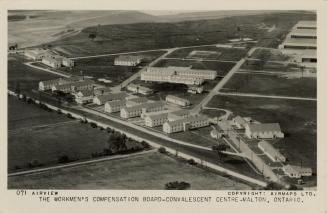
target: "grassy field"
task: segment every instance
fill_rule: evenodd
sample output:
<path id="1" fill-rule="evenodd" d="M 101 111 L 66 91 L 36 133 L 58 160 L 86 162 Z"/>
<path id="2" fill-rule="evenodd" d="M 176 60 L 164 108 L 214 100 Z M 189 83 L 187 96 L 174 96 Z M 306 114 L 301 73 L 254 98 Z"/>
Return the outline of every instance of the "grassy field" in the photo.
<path id="1" fill-rule="evenodd" d="M 168 59 L 163 59 L 159 61 L 153 66 L 158 67 L 165 67 L 172 66 L 183 67 L 187 67 L 192 66 L 193 69 L 203 69 L 216 70 L 218 75 L 223 76 L 236 64 L 234 63 L 230 62 L 226 62 L 206 61 L 188 60 Z"/>
<path id="2" fill-rule="evenodd" d="M 247 51 L 246 49 L 225 48 L 220 48 L 215 46 L 205 46 L 205 47 L 185 48 L 176 50 L 168 55 L 167 57 L 176 58 L 187 58 L 192 51 L 215 51 L 221 54 L 215 54 L 207 56 L 202 57 L 203 59 L 216 60 L 236 61 L 240 60 L 243 56 L 244 57 Z"/>
<path id="3" fill-rule="evenodd" d="M 235 73 L 232 77 L 224 87 L 221 91 L 226 92 L 252 93 L 258 94 L 269 95 L 291 96 L 298 97 L 317 97 L 317 83 L 316 78 L 301 78 L 287 79 L 282 77 L 270 75 L 257 74 L 239 73 Z"/>
<path id="4" fill-rule="evenodd" d="M 262 71 L 267 71 L 271 72 L 275 71 L 280 72 L 289 72 L 297 70 L 298 71 L 300 70 L 299 66 L 296 64 L 283 64 L 277 61 L 267 61 L 265 62 L 257 60 L 246 60 L 244 64 L 241 67 L 241 69 L 249 70 Z"/>
<path id="5" fill-rule="evenodd" d="M 303 165 L 313 168 L 313 171 L 316 171 L 317 161 L 316 163 L 317 143 L 317 107 L 316 102 L 312 101 L 285 100 L 279 99 L 256 98 L 244 97 L 230 97 L 217 95 L 210 101 L 208 106 L 224 108 L 233 111 L 234 115 L 248 116 L 263 123 L 276 122 L 280 124 L 282 130 L 285 134 L 285 138 L 273 145 L 281 150 L 289 160 L 289 163 L 299 165 L 302 161 Z"/>
<path id="6" fill-rule="evenodd" d="M 139 71 L 141 69 L 136 67 L 120 66 L 114 66 L 114 60 L 116 56 L 112 56 L 93 58 L 83 59 L 79 59 L 75 60 L 75 66 L 72 68 L 66 68 L 62 67 L 60 70 L 70 74 L 76 75 L 80 75 L 82 70 L 84 75 L 89 76 L 96 78 L 104 78 L 113 82 L 108 85 L 114 86 L 122 82 L 132 75 Z M 151 52 L 141 53 L 136 55 L 141 55 L 145 56 L 146 61 L 140 65 L 144 66 L 156 58 L 165 53 L 165 51 L 153 51 Z M 129 54 L 131 55 L 135 55 L 137 54 Z"/>
<path id="7" fill-rule="evenodd" d="M 316 15 L 310 14 L 281 12 L 272 14 L 256 15 L 230 17 L 219 19 L 204 20 L 188 21 L 172 23 L 143 23 L 119 25 L 104 25 L 85 28 L 79 34 L 49 43 L 54 48 L 59 47 L 72 56 L 87 55 L 106 53 L 124 52 L 131 51 L 186 46 L 221 43 L 227 42 L 229 38 L 248 37 L 259 40 L 258 46 L 271 46 L 275 47 L 286 34 L 291 27 L 299 20 L 308 19 L 314 19 Z M 275 25 L 276 29 L 270 32 L 266 29 L 259 26 L 263 24 L 270 27 Z M 89 34 L 97 33 L 97 38 L 93 40 L 89 38 Z M 240 31 L 237 30 L 239 25 Z"/>
<path id="8" fill-rule="evenodd" d="M 280 50 L 266 49 L 256 49 L 251 56 L 251 58 L 258 59 L 263 59 L 263 58 L 269 61 L 286 61 L 289 57 L 283 54 L 282 53 Z"/>
<path id="9" fill-rule="evenodd" d="M 23 59 L 22 57 L 18 56 L 9 56 L 8 63 L 8 89 L 15 90 L 18 88 L 23 92 L 30 92 L 32 88 L 33 89 L 38 88 L 38 85 L 39 81 L 43 80 L 47 80 L 51 79 L 58 78 L 58 76 L 53 74 L 38 70 L 27 66 L 22 63 Z"/>
<path id="10" fill-rule="evenodd" d="M 159 153 L 150 153 L 143 155 L 125 159 L 115 160 L 77 167 L 72 168 L 60 169 L 54 171 L 25 176 L 13 177 L 8 178 L 8 189 L 22 188 L 33 189 L 47 189 L 51 188 L 60 189 L 78 189 L 82 190 L 99 189 L 128 189 L 132 190 L 143 189 L 151 190 L 155 189 L 163 191 L 165 183 L 173 181 L 185 181 L 191 184 L 191 190 L 226 190 L 230 189 L 237 190 L 241 190 L 252 189 L 246 185 L 209 172 L 176 160 Z"/>

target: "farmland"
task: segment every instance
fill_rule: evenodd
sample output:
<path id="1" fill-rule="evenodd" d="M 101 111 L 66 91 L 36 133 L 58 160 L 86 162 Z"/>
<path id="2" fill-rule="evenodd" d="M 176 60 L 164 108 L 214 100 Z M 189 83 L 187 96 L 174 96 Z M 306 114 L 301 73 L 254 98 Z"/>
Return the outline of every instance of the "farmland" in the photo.
<path id="1" fill-rule="evenodd" d="M 286 34 L 291 27 L 300 19 L 314 19 L 316 15 L 310 14 L 281 12 L 271 14 L 259 15 L 237 16 L 218 19 L 187 21 L 172 23 L 142 23 L 118 25 L 104 25 L 85 28 L 78 34 L 48 43 L 52 48 L 59 48 L 66 52 L 71 56 L 93 55 L 98 54 L 123 52 L 164 48 L 168 48 L 182 46 L 188 46 L 220 43 L 224 43 L 233 38 L 238 37 L 249 37 L 255 40 L 259 40 L 257 46 L 275 47 Z M 271 26 L 275 25 L 275 30 L 269 31 L 260 25 Z M 89 38 L 90 34 L 97 34 L 96 38 Z M 241 26 L 241 31 L 237 30 L 237 26 Z"/>
<path id="2" fill-rule="evenodd" d="M 232 77 L 221 91 L 224 92 L 254 93 L 256 94 L 271 95 L 289 96 L 300 97 L 317 97 L 317 85 L 316 78 L 298 78 L 288 79 L 284 77 L 280 76 L 272 75 L 254 74 L 250 73 L 235 73 Z"/>
<path id="3" fill-rule="evenodd" d="M 246 97 L 233 97 L 217 95 L 209 102 L 209 107 L 217 107 L 227 109 L 232 111 L 234 115 L 247 116 L 264 123 L 277 122 L 280 124 L 282 130 L 285 134 L 285 138 L 281 140 L 275 145 L 286 155 L 290 162 L 294 163 L 299 165 L 302 161 L 303 166 L 312 167 L 314 172 L 316 169 L 317 135 L 316 136 L 317 126 L 317 117 L 316 102 L 312 101 L 287 100 L 279 99 L 258 98 Z"/>
<path id="4" fill-rule="evenodd" d="M 47 189 L 51 188 L 62 189 L 78 189 L 82 190 L 93 189 L 145 189 L 149 190 L 154 189 L 160 190 L 164 189 L 165 183 L 173 181 L 185 181 L 191 184 L 191 189 L 196 190 L 223 190 L 231 189 L 235 190 L 240 189 L 246 190 L 251 188 L 248 186 L 229 179 L 173 159 L 165 155 L 158 153 L 150 153 L 144 155 L 125 159 L 108 161 L 84 166 L 62 169 L 43 173 L 17 177 L 10 177 L 8 181 L 8 188 L 13 189 L 19 188 L 38 189 Z"/>

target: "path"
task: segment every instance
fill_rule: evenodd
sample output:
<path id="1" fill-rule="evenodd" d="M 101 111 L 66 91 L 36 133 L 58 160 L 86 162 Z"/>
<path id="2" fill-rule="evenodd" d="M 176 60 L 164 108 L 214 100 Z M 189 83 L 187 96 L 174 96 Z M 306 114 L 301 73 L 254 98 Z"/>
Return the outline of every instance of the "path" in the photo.
<path id="1" fill-rule="evenodd" d="M 33 65 L 32 63 L 36 63 L 34 62 L 28 62 L 24 63 L 25 65 L 33 68 L 41 70 L 47 72 L 57 75 L 68 78 L 69 77 L 71 77 L 71 75 L 64 74 L 56 71 L 51 71 L 53 70 L 48 69 Z"/>

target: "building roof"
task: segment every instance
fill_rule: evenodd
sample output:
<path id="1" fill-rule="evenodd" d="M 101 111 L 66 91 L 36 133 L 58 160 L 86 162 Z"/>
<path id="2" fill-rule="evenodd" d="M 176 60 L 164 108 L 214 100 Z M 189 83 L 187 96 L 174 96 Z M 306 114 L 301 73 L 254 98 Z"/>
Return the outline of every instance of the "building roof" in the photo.
<path id="1" fill-rule="evenodd" d="M 133 102 L 138 103 L 143 103 L 148 101 L 148 99 L 144 97 L 136 97 L 134 98 L 129 99 L 127 100 Z"/>
<path id="2" fill-rule="evenodd" d="M 86 96 L 92 96 L 93 94 L 93 90 L 82 90 L 78 91 L 78 93 L 85 97 Z"/>
<path id="3" fill-rule="evenodd" d="M 261 124 L 252 123 L 248 124 L 249 131 L 250 130 L 252 133 L 257 132 L 269 132 L 274 131 L 279 132 L 281 131 L 280 126 L 278 123 L 265 123 Z"/>
<path id="4" fill-rule="evenodd" d="M 153 108 L 157 107 L 164 106 L 164 103 L 161 101 L 156 101 L 154 102 L 144 103 L 137 105 L 128 107 L 124 107 L 124 111 L 125 110 L 128 112 L 135 111 L 133 110 L 138 110 L 144 108 Z"/>
<path id="5" fill-rule="evenodd" d="M 317 23 L 316 21 L 312 20 L 302 20 L 300 21 L 295 25 L 300 26 L 305 26 L 316 27 Z"/>
<path id="6" fill-rule="evenodd" d="M 115 58 L 115 60 L 126 61 L 137 61 L 142 59 L 145 57 L 138 55 L 119 55 L 119 56 Z"/>
<path id="7" fill-rule="evenodd" d="M 189 100 L 185 99 L 175 96 L 171 95 L 167 95 L 166 98 L 166 100 L 169 99 L 177 100 L 182 102 L 186 102 L 189 103 Z"/>
<path id="8" fill-rule="evenodd" d="M 115 100 L 111 101 L 108 101 L 104 104 L 109 106 L 112 107 L 121 106 L 126 104 L 126 101 L 124 100 Z"/>
<path id="9" fill-rule="evenodd" d="M 285 166 L 283 166 L 283 170 L 284 168 L 285 172 L 290 173 L 312 173 L 312 169 L 307 167 L 302 167 L 293 165 L 289 165 L 289 164 Z"/>
<path id="10" fill-rule="evenodd" d="M 56 56 L 56 58 L 50 57 L 45 57 L 42 59 L 42 63 L 43 61 L 47 61 L 51 63 L 61 63 L 62 58 L 61 60 L 61 58 L 57 58 Z"/>
<path id="11" fill-rule="evenodd" d="M 190 111 L 186 110 L 182 110 L 184 109 L 170 112 L 171 115 L 179 116 L 188 115 L 190 114 Z"/>
<path id="12" fill-rule="evenodd" d="M 312 36 L 317 35 L 317 30 L 315 29 L 294 29 L 293 31 L 292 29 L 291 35 L 310 35 Z"/>
<path id="13" fill-rule="evenodd" d="M 244 118 L 240 116 L 236 116 L 234 119 L 235 122 L 241 125 L 242 125 L 246 123 L 247 123 L 245 119 Z"/>
<path id="14" fill-rule="evenodd" d="M 151 119 L 155 119 L 168 118 L 168 112 L 166 111 L 161 111 L 157 112 L 147 113 L 146 116 L 147 117 Z"/>
<path id="15" fill-rule="evenodd" d="M 112 100 L 123 99 L 127 96 L 126 92 L 120 92 L 116 93 L 111 93 L 103 95 L 99 95 L 95 97 L 102 102 L 104 102 Z"/>
<path id="16" fill-rule="evenodd" d="M 205 116 L 201 115 L 198 116 L 192 116 L 185 118 L 184 118 L 177 120 L 167 122 L 165 122 L 171 126 L 180 125 L 184 123 L 188 123 L 196 121 L 207 120 L 209 119 Z"/>
<path id="17" fill-rule="evenodd" d="M 56 79 L 53 79 L 49 80 L 41 81 L 38 83 L 43 83 L 45 85 L 51 85 L 55 83 L 58 83 L 58 85 L 61 80 L 62 82 L 62 79 L 60 78 Z"/>
<path id="18" fill-rule="evenodd" d="M 265 150 L 265 152 L 272 156 L 274 158 L 276 158 L 280 160 L 283 159 L 285 159 L 285 157 L 276 149 L 268 142 L 264 140 L 263 140 L 259 142 L 258 145 L 259 146 Z"/>
<path id="19" fill-rule="evenodd" d="M 96 88 L 93 90 L 97 91 L 106 92 L 110 92 L 111 90 L 111 88 L 109 87 L 102 87 L 100 88 Z"/>
<path id="20" fill-rule="evenodd" d="M 316 46 L 317 42 L 317 40 L 316 39 L 298 38 L 290 38 L 290 37 L 285 40 L 284 45 L 301 45 L 299 46 L 305 45 Z"/>
<path id="21" fill-rule="evenodd" d="M 77 87 L 91 84 L 94 84 L 94 81 L 89 79 L 86 79 L 84 80 L 71 83 L 71 86 Z"/>

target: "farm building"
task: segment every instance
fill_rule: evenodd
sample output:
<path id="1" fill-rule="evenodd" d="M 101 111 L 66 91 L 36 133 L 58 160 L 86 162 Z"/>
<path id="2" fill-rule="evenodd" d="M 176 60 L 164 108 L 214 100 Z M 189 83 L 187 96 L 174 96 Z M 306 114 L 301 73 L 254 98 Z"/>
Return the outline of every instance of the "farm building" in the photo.
<path id="1" fill-rule="evenodd" d="M 50 51 L 51 50 L 39 49 L 33 49 L 29 50 L 25 50 L 24 52 L 24 55 L 29 58 L 35 60 L 42 60 L 42 58 L 44 58 Z"/>
<path id="2" fill-rule="evenodd" d="M 268 142 L 263 140 L 258 143 L 258 148 L 262 151 L 263 151 L 265 155 L 266 155 L 274 162 L 285 162 L 286 160 L 286 158 L 276 149 Z"/>
<path id="3" fill-rule="evenodd" d="M 82 104 L 91 103 L 93 99 L 93 90 L 92 90 L 86 89 L 88 90 L 81 90 L 77 92 L 76 91 L 75 97 L 75 101 L 80 104 Z"/>
<path id="4" fill-rule="evenodd" d="M 135 98 L 127 99 L 126 104 L 127 107 L 129 107 L 144 103 L 148 102 L 148 99 L 144 97 L 137 97 Z"/>
<path id="5" fill-rule="evenodd" d="M 252 139 L 253 138 L 264 138 L 268 139 L 277 138 L 283 138 L 284 136 L 283 132 L 281 131 L 280 126 L 278 123 L 267 123 L 263 124 L 252 123 L 245 125 L 245 134 L 248 138 Z"/>
<path id="6" fill-rule="evenodd" d="M 105 107 L 104 108 L 105 112 L 111 113 L 115 112 L 119 112 L 124 106 L 125 108 L 126 102 L 125 100 L 112 100 L 114 101 L 109 101 L 105 103 Z"/>
<path id="7" fill-rule="evenodd" d="M 123 118 L 128 118 L 141 116 L 142 113 L 151 112 L 156 112 L 164 110 L 164 103 L 160 101 L 155 101 L 157 102 L 145 103 L 144 103 L 130 107 L 125 107 L 121 109 L 121 111 L 120 116 Z"/>
<path id="8" fill-rule="evenodd" d="M 124 92 L 118 92 L 116 93 L 111 93 L 104 95 L 99 95 L 94 97 L 93 102 L 95 104 L 100 105 L 104 105 L 107 101 L 118 100 L 122 100 L 126 98 L 127 94 Z"/>
<path id="9" fill-rule="evenodd" d="M 112 90 L 108 87 L 102 87 L 100 88 L 95 88 L 94 90 L 94 94 L 95 96 L 102 95 L 106 95 L 110 93 L 111 91 Z"/>
<path id="10" fill-rule="evenodd" d="M 130 84 L 127 86 L 127 90 L 132 92 L 141 94 L 146 95 L 152 94 L 153 92 L 153 90 L 149 88 L 139 85 L 134 84 Z"/>
<path id="11" fill-rule="evenodd" d="M 43 58 L 42 59 L 42 63 L 50 67 L 55 68 L 60 68 L 62 63 L 62 60 L 59 58 L 45 57 Z"/>
<path id="12" fill-rule="evenodd" d="M 180 106 L 189 106 L 191 104 L 189 100 L 177 97 L 178 96 L 168 95 L 166 97 L 166 102 L 172 103 Z"/>
<path id="13" fill-rule="evenodd" d="M 307 168 L 293 165 L 284 165 L 282 169 L 286 175 L 292 178 L 301 178 L 303 176 L 312 176 L 312 170 L 311 168 Z"/>
<path id="14" fill-rule="evenodd" d="M 193 129 L 208 126 L 209 124 L 209 120 L 207 117 L 203 116 L 192 116 L 190 117 L 181 119 L 173 121 L 165 122 L 163 125 L 163 131 L 166 133 L 173 133 L 177 132 L 186 131 L 190 129 Z"/>
<path id="15" fill-rule="evenodd" d="M 143 59 L 143 56 L 138 56 L 124 55 L 120 55 L 120 56 L 115 58 L 114 61 L 114 65 L 123 66 L 135 66 L 141 63 Z"/>
<path id="16" fill-rule="evenodd" d="M 244 118 L 240 116 L 237 116 L 232 119 L 234 120 L 232 120 L 234 125 L 239 129 L 244 129 L 247 123 L 247 122 Z"/>

